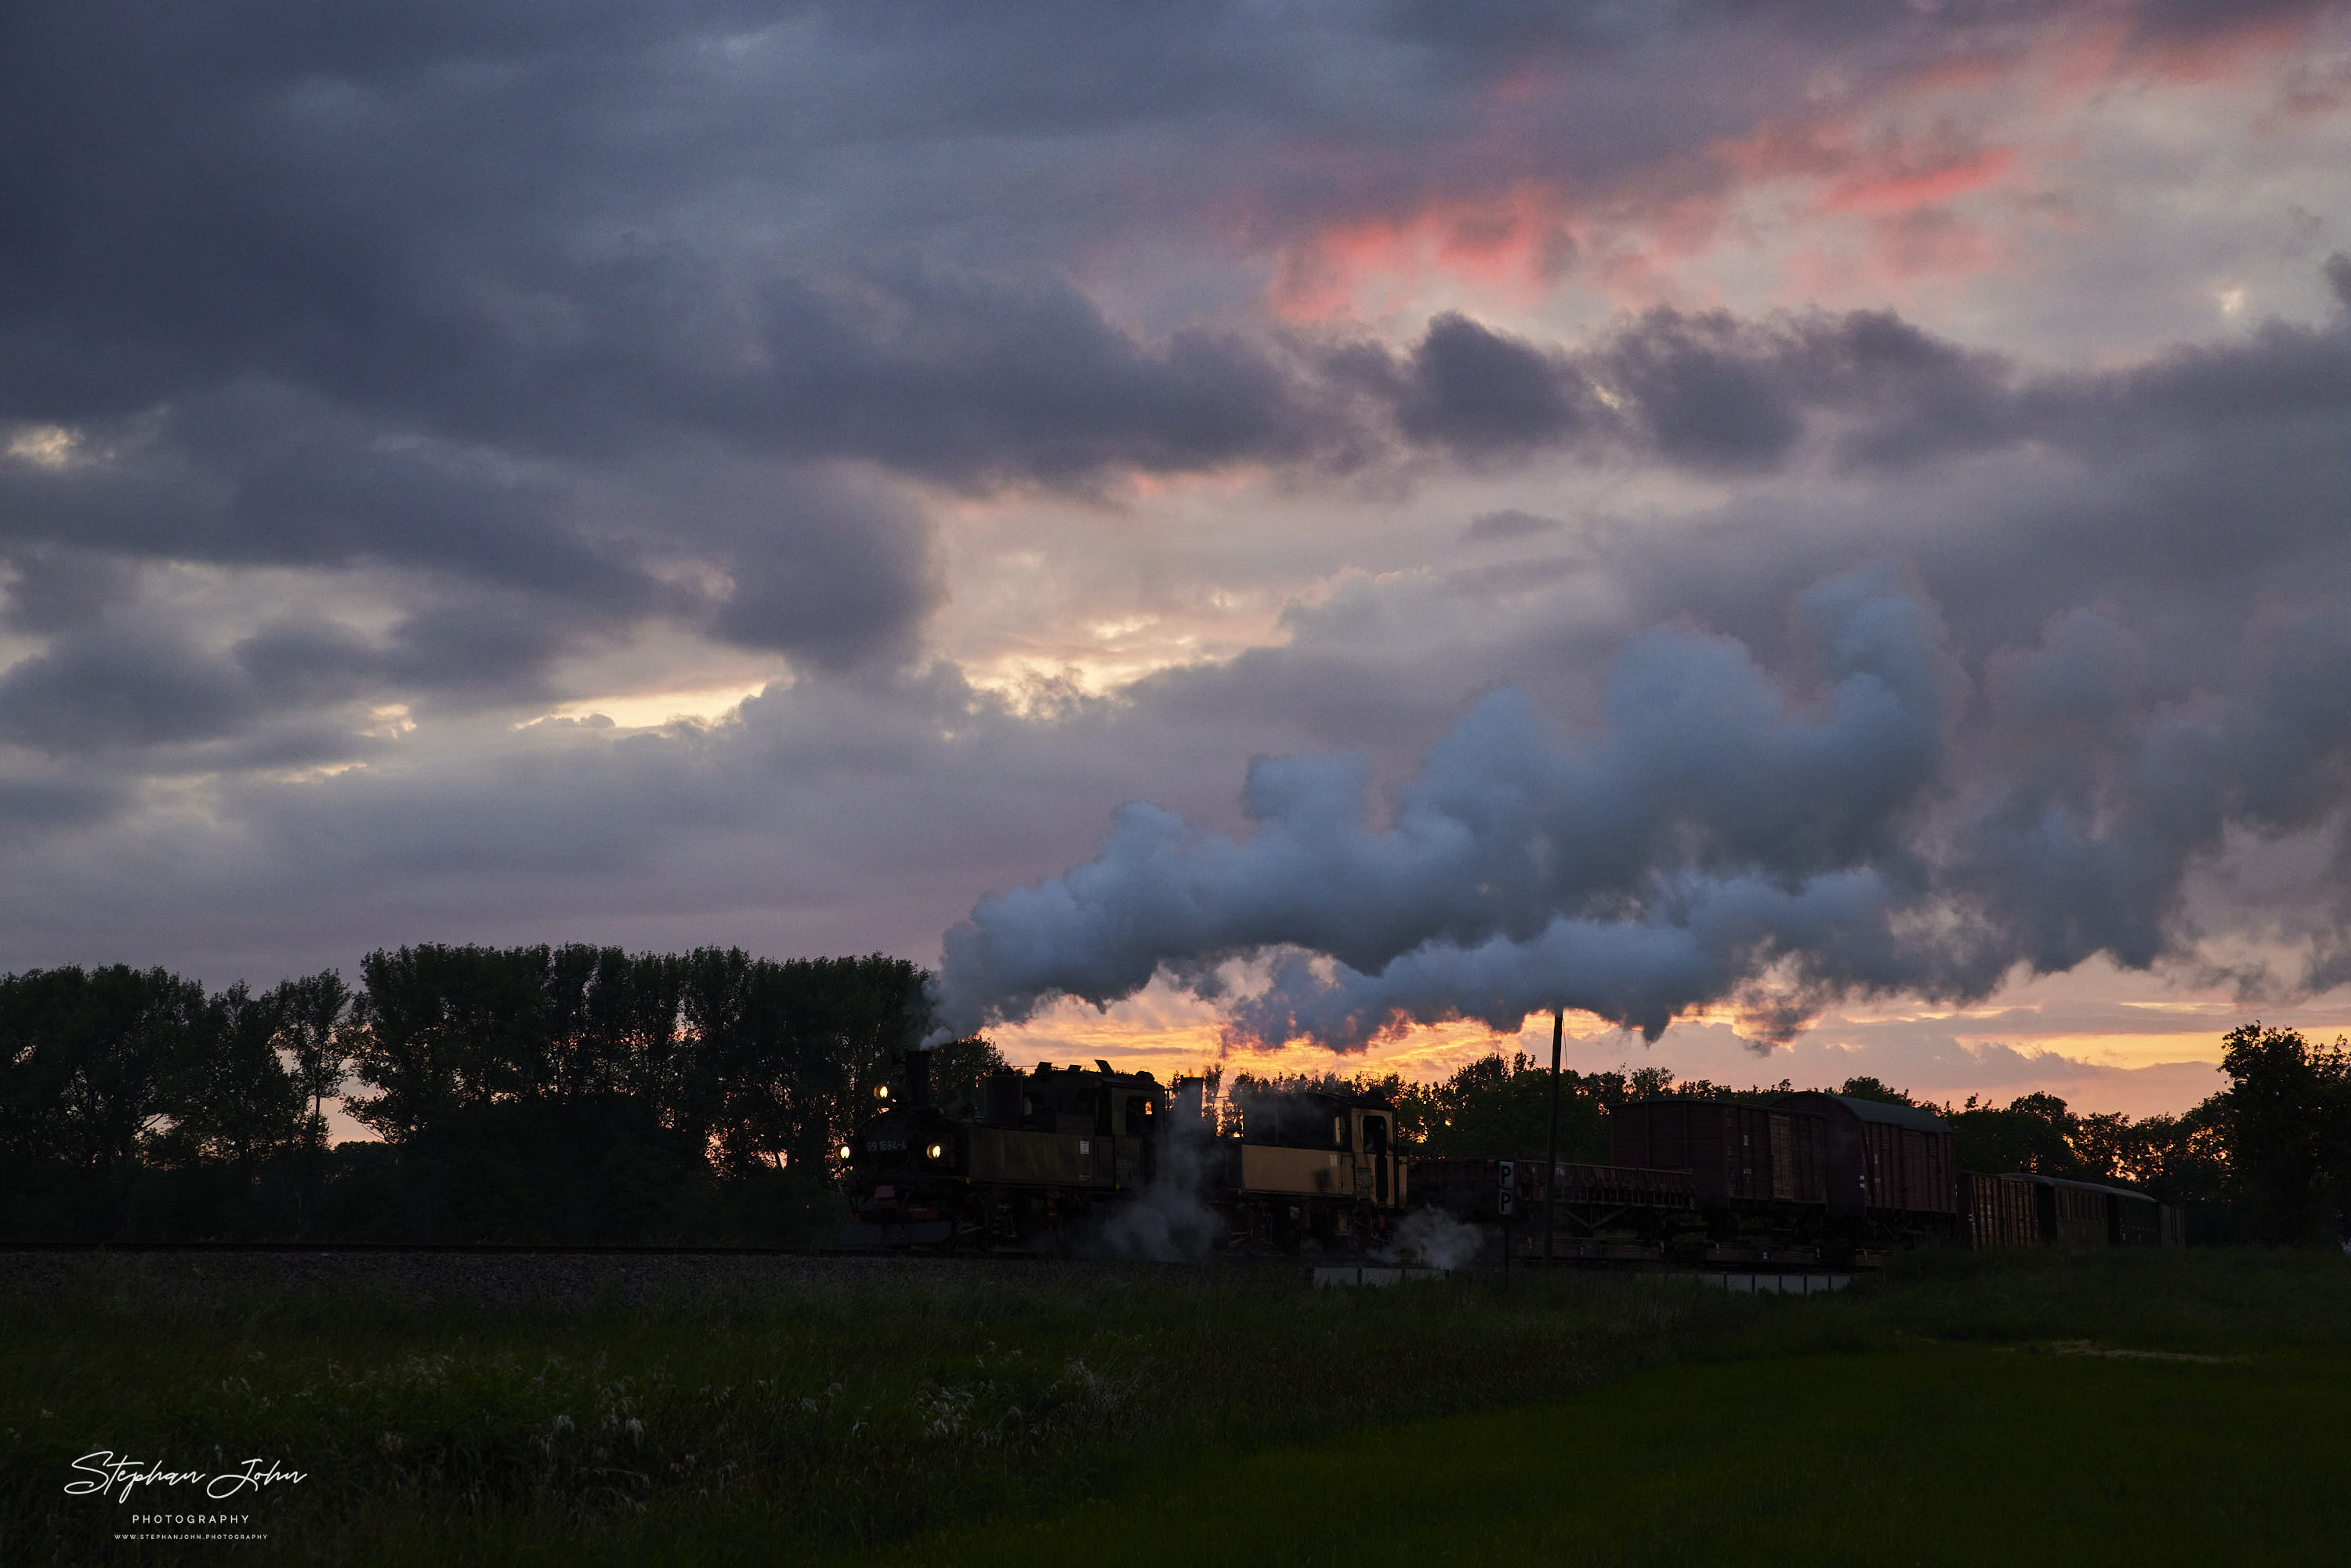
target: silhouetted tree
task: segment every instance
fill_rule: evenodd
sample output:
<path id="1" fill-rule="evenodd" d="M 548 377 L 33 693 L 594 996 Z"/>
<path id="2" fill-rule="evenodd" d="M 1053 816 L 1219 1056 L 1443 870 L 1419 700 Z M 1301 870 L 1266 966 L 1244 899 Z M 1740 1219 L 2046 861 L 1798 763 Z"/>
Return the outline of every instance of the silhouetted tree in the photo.
<path id="1" fill-rule="evenodd" d="M 932 1102 L 944 1107 L 973 1106 L 979 1082 L 990 1073 L 1001 1070 L 1008 1064 L 992 1041 L 982 1035 L 940 1044 L 931 1050 L 929 1070 Z"/>
<path id="2" fill-rule="evenodd" d="M 536 1095 L 550 1085 L 554 1076 L 548 975 L 552 952 L 546 946 L 506 950 L 428 945 L 371 953 L 360 963 L 364 988 L 354 1004 L 350 1039 L 352 1073 L 378 1092 L 350 1103 L 351 1114 L 392 1143 L 409 1141 L 461 1112 Z"/>
<path id="3" fill-rule="evenodd" d="M 684 988 L 684 1013 L 695 1043 L 696 1099 L 724 1170 L 734 1173 L 793 1165 L 814 1170 L 863 1111 L 862 1095 L 887 1071 L 890 1056 L 918 1042 L 929 1017 L 922 970 L 913 964 L 877 954 L 862 958 L 776 961 L 752 958 L 738 950 L 702 949 L 690 956 Z"/>
<path id="4" fill-rule="evenodd" d="M 310 1103 L 304 1141 L 312 1147 L 325 1146 L 324 1098 L 340 1094 L 350 1073 L 340 1032 L 352 998 L 338 972 L 328 970 L 308 977 L 285 981 L 271 993 L 279 1025 L 278 1047 L 286 1052 L 298 1093 Z"/>
<path id="5" fill-rule="evenodd" d="M 203 987 L 157 969 L 142 971 L 119 965 L 90 971 L 72 966 L 0 978 L 0 1145 L 22 1158 L 89 1172 L 132 1165 L 143 1142 L 166 1118 L 176 1070 L 206 1001 Z"/>
<path id="6" fill-rule="evenodd" d="M 2085 1162 L 2105 1160 L 2112 1178 L 2140 1189 L 2168 1204 L 2202 1210 L 2208 1220 L 2225 1221 L 2219 1208 L 2228 1197 L 2230 1168 L 2225 1136 L 2216 1115 L 2217 1096 L 2181 1115 L 2153 1115 L 2131 1122 L 2122 1117 L 2083 1117 Z M 2119 1124 L 2109 1139 L 2102 1125 L 2110 1122 Z"/>
<path id="7" fill-rule="evenodd" d="M 161 1108 L 170 1124 L 149 1135 L 159 1163 L 168 1166 L 219 1161 L 248 1172 L 255 1160 L 293 1146 L 301 1134 L 302 1090 L 278 1053 L 282 1012 L 276 990 L 256 998 L 242 980 L 194 1009 L 168 1061 Z"/>
<path id="8" fill-rule="evenodd" d="M 1496 1053 L 1468 1063 L 1445 1081 L 1426 1086 L 1395 1082 L 1391 1097 L 1398 1108 L 1399 1132 L 1431 1154 L 1458 1156 L 1500 1155 L 1540 1159 L 1546 1146 L 1551 1088 L 1549 1068 L 1524 1052 Z M 1561 1099 L 1561 1151 L 1563 1160 L 1604 1163 L 1609 1156 L 1604 1108 L 1638 1094 L 1622 1073 L 1583 1074 L 1563 1069 Z"/>
<path id="9" fill-rule="evenodd" d="M 2231 1081 L 2214 1106 L 2228 1155 L 2231 1191 L 2253 1238 L 2272 1241 L 2332 1241 L 2346 1232 L 2346 1196 L 2351 1196 L 2351 1055 L 2340 1039 L 2333 1047 L 2314 1047 L 2294 1030 L 2263 1028 L 2257 1020 L 2231 1031 L 2225 1039 L 2221 1070 Z"/>
<path id="10" fill-rule="evenodd" d="M 1913 1106 L 1917 1103 L 1907 1092 L 1888 1086 L 1874 1076 L 1854 1076 L 1845 1080 L 1836 1092 L 1844 1096 L 1897 1105 Z"/>
<path id="11" fill-rule="evenodd" d="M 1989 1173 L 2020 1172 L 2077 1179 L 2089 1174 L 2073 1145 L 2077 1124 L 2062 1098 L 2038 1092 L 2018 1097 L 2004 1108 L 1978 1104 L 1972 1097 L 1962 1109 L 1948 1117 L 1953 1129 L 1957 1159 L 1960 1168 Z"/>

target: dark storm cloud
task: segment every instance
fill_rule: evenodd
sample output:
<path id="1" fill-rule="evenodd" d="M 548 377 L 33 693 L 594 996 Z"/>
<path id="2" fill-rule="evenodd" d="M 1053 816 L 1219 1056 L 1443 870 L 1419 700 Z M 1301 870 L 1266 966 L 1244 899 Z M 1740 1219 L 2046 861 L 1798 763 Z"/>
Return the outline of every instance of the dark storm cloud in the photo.
<path id="1" fill-rule="evenodd" d="M 1922 789 L 1965 788 L 1978 901 L 2016 925 L 2007 952 L 2147 954 L 2172 939 L 2170 893 L 2220 831 L 2307 828 L 2342 800 L 2341 639 L 2306 601 L 2343 567 L 2344 332 L 2285 327 L 2127 370 L 2061 373 L 1968 350 L 1888 314 L 1652 313 L 1558 344 L 1448 313 L 1392 346 L 1266 320 L 1267 276 L 1310 272 L 1333 226 L 1401 225 L 1535 185 L 1591 204 L 1711 202 L 1747 177 L 1721 148 L 1808 131 L 1904 81 L 2031 52 L 2044 26 L 2003 5 L 1398 6 L 429 3 L 390 6 L 13 5 L 0 22 L 0 436 L 57 424 L 0 462 L 8 632 L 39 645 L 0 676 L 0 832 L 50 961 L 336 941 L 321 963 L 388 937 L 544 936 L 551 925 L 929 955 L 932 936 L 981 889 L 1085 858 L 1106 801 L 1149 796 L 1187 821 L 1228 821 L 1238 758 L 1364 744 L 1366 805 L 1500 681 L 1520 684 L 1534 717 L 1489 695 L 1446 758 L 1555 759 L 1605 730 L 1569 722 L 1612 648 L 1640 694 L 1750 737 L 1751 799 L 1690 793 L 1707 758 L 1646 730 L 1619 749 L 1669 783 L 1682 840 L 1612 796 L 1646 868 L 1689 845 L 1715 946 L 1663 955 L 1634 1017 L 1802 929 L 1823 982 L 1896 971 L 1868 922 L 1912 894 L 1898 851 Z M 924 621 L 946 591 L 930 526 L 897 482 L 1010 492 L 1264 463 L 1290 483 L 1464 464 L 1488 473 L 1562 454 L 1636 474 L 1661 464 L 1742 486 L 1716 514 L 1583 537 L 1575 554 L 1482 576 L 1354 584 L 1284 620 L 1288 643 L 1029 715 L 918 663 Z M 1981 773 L 1917 772 L 1939 709 L 1907 685 L 1869 719 L 1914 746 L 1838 750 L 1807 706 L 1834 640 L 1788 649 L 1787 603 L 1880 549 L 1911 559 L 1944 626 L 1914 641 L 1999 690 Z M 564 660 L 658 623 L 785 655 L 821 678 L 775 688 L 730 723 L 629 736 L 486 716 L 462 738 L 365 737 L 362 704 L 441 714 L 554 697 Z M 1254 805 L 1304 829 L 1345 824 L 1346 779 L 1305 764 L 1267 768 Z M 2224 37 L 2217 11 L 2122 6 L 2146 48 Z M 165 603 L 154 562 L 220 568 L 221 620 Z M 1552 608 L 1535 588 L 1590 572 L 1621 602 L 1601 622 Z M 1207 256 L 1209 281 L 1136 302 L 1106 283 Z M 272 566 L 337 576 L 347 600 L 290 602 Z M 1505 234 L 1551 267 L 1574 264 L 1561 234 Z M 262 776 L 364 757 L 369 767 L 298 784 Z M 141 795 L 140 770 L 212 791 Z"/>
<path id="2" fill-rule="evenodd" d="M 904 635 L 935 591 L 935 583 L 921 559 L 925 542 L 919 530 L 879 525 L 859 532 L 840 531 L 823 537 L 824 549 L 780 552 L 748 544 L 735 567 L 732 591 L 712 623 L 713 632 L 734 643 L 799 655 L 821 668 L 841 669 L 878 656 L 910 653 Z"/>
<path id="3" fill-rule="evenodd" d="M 961 483 L 1004 478 L 1083 479 L 1114 468 L 1196 471 L 1239 460 L 1307 457 L 1322 443 L 1327 419 L 1290 366 L 1266 348 L 1231 335 L 1186 329 L 1152 347 L 1111 326 L 1081 294 L 1054 280 L 1019 288 L 977 277 L 866 278 L 862 297 L 847 301 L 793 282 L 772 287 L 750 320 L 764 367 L 728 382 L 709 381 L 711 419 L 742 439 L 789 455 L 868 457 L 904 471 Z M 698 388 L 680 386 L 678 402 L 691 408 Z"/>
<path id="4" fill-rule="evenodd" d="M 553 612 L 540 602 L 477 595 L 463 601 L 430 605 L 403 617 L 381 640 L 363 637 L 335 622 L 299 618 L 274 621 L 235 644 L 232 655 L 258 697 L 275 706 L 298 708 L 416 694 L 426 706 L 469 706 L 480 702 L 545 697 L 545 667 L 587 639 L 569 612 Z"/>
<path id="5" fill-rule="evenodd" d="M 1054 80 L 1030 46 L 1065 21 L 1006 10 L 983 26 L 890 27 L 857 14 L 822 57 L 794 42 L 815 20 L 798 7 L 668 5 L 624 12 L 486 5 L 482 19 L 427 7 L 374 26 L 295 25 L 236 7 L 183 18 L 169 34 L 104 7 L 18 7 L 0 89 L 12 154 L 0 159 L 0 201 L 14 217 L 0 243 L 0 413 L 70 423 L 129 415 L 209 387 L 249 380 L 296 384 L 394 427 L 564 454 L 684 429 L 720 434 L 769 454 L 863 456 L 943 476 L 1092 472 L 1110 464 L 1191 467 L 1296 445 L 1277 364 L 1238 339 L 1186 329 L 1148 347 L 1109 326 L 1046 256 L 967 266 L 835 162 L 851 150 L 896 141 L 914 180 L 929 139 L 1054 122 Z M 824 221 L 742 254 L 766 204 L 742 208 L 727 193 L 763 186 L 788 214 L 815 204 Z M 1164 68 L 1186 17 L 1094 18 Z M 1122 88 L 1102 108 L 1124 118 L 1150 111 Z M 1024 57 L 1019 70 L 990 76 L 971 55 Z M 966 84 L 945 97 L 925 89 L 935 77 Z"/>
<path id="6" fill-rule="evenodd" d="M 311 618 L 275 621 L 236 644 L 232 653 L 259 694 L 273 704 L 307 706 L 344 702 L 371 693 L 381 679 L 384 657 L 378 648 L 338 622 Z"/>
<path id="7" fill-rule="evenodd" d="M 2143 460 L 2149 440 L 2207 444 L 2226 429 L 2265 442 L 2294 444 L 2338 430 L 2351 403 L 2351 337 L 2343 316 L 2320 328 L 2270 322 L 2243 342 L 2176 349 L 2137 367 L 2097 371 L 2034 371 L 2002 355 L 1959 348 L 1886 311 L 1801 312 L 1760 319 L 1658 308 L 1624 321 L 1587 346 L 1538 347 L 1449 312 L 1432 320 L 1422 341 L 1400 356 L 1369 344 L 1350 345 L 1325 361 L 1336 382 L 1368 391 L 1387 406 L 1403 438 L 1474 458 L 1552 448 L 1670 465 L 1705 476 L 1757 476 L 1779 473 L 1810 454 L 1848 473 L 1898 473 L 1920 464 L 2027 444 L 2056 446 L 2106 465 Z"/>
<path id="8" fill-rule="evenodd" d="M 1411 355 L 1396 393 L 1398 424 L 1408 437 L 1472 455 L 1562 443 L 1573 434 L 1585 396 L 1576 373 L 1527 343 L 1493 332 L 1454 312 L 1432 319 L 1424 339 Z"/>
<path id="9" fill-rule="evenodd" d="M 88 437 L 110 460 L 10 465 L 7 528 L 19 542 L 11 623 L 76 625 L 124 594 L 121 568 L 60 549 L 67 539 L 127 553 L 169 548 L 199 559 L 387 565 L 447 579 L 376 639 L 311 621 L 267 626 L 237 651 L 249 689 L 183 661 L 65 643 L 20 671 L 13 731 L 47 746 L 174 741 L 235 728 L 254 706 L 410 698 L 430 705 L 542 699 L 555 661 L 659 615 L 834 671 L 911 654 L 914 628 L 944 591 L 925 519 L 889 493 L 705 448 L 649 457 L 633 472 L 528 465 L 451 443 L 373 438 L 353 419 L 281 392 L 246 388 Z M 2052 584 L 2199 579 L 2209 591 L 2254 591 L 2262 565 L 2325 543 L 2346 503 L 2342 465 L 2325 460 L 2351 430 L 2351 355 L 2342 318 L 2323 329 L 2272 325 L 2236 343 L 2178 350 L 2134 369 L 2036 375 L 1995 356 L 1962 350 L 1883 312 L 1748 319 L 1656 311 L 1625 322 L 1588 347 L 1542 349 L 1447 315 L 1404 356 L 1353 344 L 1331 360 L 1322 423 L 1369 396 L 1392 407 L 1396 440 L 1427 442 L 1480 463 L 1548 445 L 1604 463 L 1668 463 L 1705 474 L 1823 471 L 1904 486 L 1950 460 L 2062 450 L 2100 476 L 2087 490 L 2040 502 L 2022 485 L 1978 528 L 1919 527 L 1907 542 L 1965 604 L 1970 571 L 1998 570 L 1984 594 L 2001 607 L 1960 615 L 1962 639 L 1978 653 L 2031 632 L 2039 615 L 2005 576 L 2031 556 Z M 1726 560 L 1769 544 L 1735 576 L 1656 549 L 1619 563 L 1660 605 L 1708 611 L 1750 636 L 1729 601 L 1761 603 L 1851 559 L 1851 531 L 1773 525 L 1748 544 L 1710 542 Z M 690 549 L 726 576 L 717 590 L 664 582 L 637 559 L 660 547 Z M 104 718 L 68 722 L 66 693 L 120 682 Z M 1520 567 L 1496 583 L 1526 591 L 1547 569 Z M 1582 555 L 1552 575 L 1587 570 Z"/>
<path id="10" fill-rule="evenodd" d="M 1801 402 L 1778 374 L 1777 355 L 1741 350 L 1735 324 L 1723 316 L 1691 319 L 1658 311 L 1615 344 L 1607 360 L 1611 377 L 1637 405 L 1640 420 L 1660 456 L 1681 465 L 1708 471 L 1740 472 L 1767 470 L 1780 466 L 1802 433 Z"/>
<path id="11" fill-rule="evenodd" d="M 1870 8 L 1683 7 L 1662 12 L 1371 8 L 1280 15 L 1219 4 L 1100 8 L 523 4 L 406 6 L 302 19 L 235 5 L 172 17 L 110 4 L 12 7 L 0 74 L 0 417 L 71 424 L 115 452 L 98 470 L 11 475 L 0 509 L 10 535 L 168 559 L 313 564 L 373 559 L 598 603 L 608 614 L 668 613 L 639 558 L 695 530 L 674 516 L 606 528 L 580 491 L 692 446 L 716 463 L 862 461 L 949 485 L 1092 484 L 1106 475 L 1258 462 L 1346 467 L 1379 459 L 1398 439 L 1482 462 L 1549 445 L 1624 441 L 1706 473 L 1764 472 L 1791 455 L 1810 410 L 1853 400 L 1818 378 L 1874 374 L 1915 412 L 1854 438 L 1871 460 L 1970 438 L 1978 371 L 1890 319 L 1793 333 L 1709 318 L 1656 317 L 1582 357 L 1446 315 L 1401 359 L 1235 324 L 1141 331 L 1111 320 L 1071 277 L 1091 252 L 1238 224 L 1280 246 L 1336 214 L 1408 210 L 1431 188 L 1496 189 L 1553 164 L 1598 193 L 1651 177 L 1779 110 L 1802 60 L 1757 39 L 1834 39 L 1848 72 L 1887 78 L 2005 43 L 2001 15 L 1960 6 L 1924 20 Z M 836 665 L 909 646 L 936 594 L 923 545 L 897 520 L 810 532 L 792 569 L 717 552 L 743 591 L 726 632 Z M 1489 88 L 1546 60 L 1572 85 L 1497 153 Z M 1604 419 L 1588 383 L 1604 374 L 1628 405 Z M 806 590 L 830 565 L 844 574 L 841 600 Z M 1690 68 L 1720 54 L 1748 62 L 1729 75 Z"/>
<path id="12" fill-rule="evenodd" d="M 1541 170 L 1607 192 L 1681 166 L 1692 148 L 1752 131 L 1823 63 L 1771 42 L 1831 39 L 1843 69 L 1864 81 L 2014 47 L 2012 18 L 1964 6 L 1920 18 L 1873 7 L 1698 7 L 1532 16 L 1513 7 L 1434 22 L 1380 6 L 1277 16 L 1238 5 L 843 7 L 675 3 L 653 6 L 426 5 L 290 21 L 266 7 L 216 6 L 158 26 L 135 7 L 37 4 L 11 9 L 0 98 L 0 414 L 68 423 L 126 416 L 241 381 L 293 384 L 392 429 L 571 455 L 699 431 L 778 455 L 862 457 L 956 482 L 1299 456 L 1331 434 L 1269 344 L 1193 326 L 1139 340 L 1069 284 L 1069 264 L 1104 242 L 1151 244 L 1208 223 L 1296 228 L 1365 209 L 1394 213 L 1440 189 L 1502 190 Z M 1412 368 L 1407 428 L 1468 451 L 1557 436 L 1576 400 L 1466 325 L 1441 322 Z M 1657 367 L 1659 437 L 1714 462 L 1751 465 L 1775 450 L 1770 402 L 1738 386 L 1746 361 L 1683 354 Z M 1496 145 L 1489 88 L 1548 59 L 1568 73 L 1541 120 Z M 1460 385 L 1461 372 L 1510 374 L 1518 389 Z M 1718 56 L 1742 59 L 1738 72 L 1691 68 Z"/>
<path id="13" fill-rule="evenodd" d="M 235 671 L 186 641 L 167 632 L 109 628 L 79 632 L 55 641 L 47 652 L 22 660 L 0 675 L 0 739 L 53 751 L 128 747 L 209 737 L 231 732 L 243 723 L 252 708 L 249 695 Z"/>
<path id="14" fill-rule="evenodd" d="M 106 609 L 137 597 L 135 574 L 119 560 L 71 549 L 21 548 L 0 556 L 11 576 L 6 587 L 5 607 L 0 609 L 0 628 L 42 635 L 73 630 L 97 619 Z"/>
<path id="15" fill-rule="evenodd" d="M 370 561 L 422 568 L 492 584 L 529 587 L 619 610 L 643 603 L 649 589 L 627 557 L 584 536 L 565 516 L 567 498 L 558 477 L 482 450 L 427 440 L 378 424 L 288 386 L 235 383 L 147 414 L 84 427 L 74 458 L 58 464 L 0 463 L 0 544 L 68 545 L 134 555 L 220 563 L 341 567 Z"/>
<path id="16" fill-rule="evenodd" d="M 104 821 L 126 806 L 128 791 L 119 783 L 106 779 L 43 777 L 37 776 L 0 778 L 0 842 L 28 843 L 44 835 L 61 835 Z"/>
<path id="17" fill-rule="evenodd" d="M 1758 590 L 1780 595 L 1841 564 L 1855 538 L 1865 534 L 1917 559 L 1972 654 L 2035 636 L 2043 620 L 2095 597 L 2110 599 L 2147 638 L 2157 684 L 2210 679 L 2212 649 L 2233 646 L 2266 600 L 2293 604 L 2332 592 L 2347 539 L 2339 519 L 2351 513 L 2351 468 L 2335 456 L 2351 441 L 2351 315 L 2320 328 L 2269 324 L 2238 341 L 2175 350 L 2136 368 L 2033 376 L 1985 356 L 1924 355 L 1920 376 L 1854 375 L 1844 356 L 1819 356 L 1815 339 L 1797 336 L 1769 360 L 1816 409 L 1835 490 L 1813 489 L 1800 502 L 1757 494 L 1726 508 L 1721 527 L 1698 530 L 1687 551 L 1668 547 L 1629 567 L 1659 597 L 1758 637 L 1769 632 L 1753 615 Z"/>

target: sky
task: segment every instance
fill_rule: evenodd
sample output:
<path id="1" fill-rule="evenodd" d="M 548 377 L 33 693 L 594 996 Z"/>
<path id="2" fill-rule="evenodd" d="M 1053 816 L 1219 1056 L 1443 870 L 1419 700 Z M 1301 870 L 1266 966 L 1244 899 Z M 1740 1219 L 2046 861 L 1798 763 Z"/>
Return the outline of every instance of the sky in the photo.
<path id="1" fill-rule="evenodd" d="M 2178 1111 L 2214 1089 L 2220 1034 L 2252 1019 L 2331 1038 L 2351 1014 L 2351 7 L 2234 3 L 941 5 L 531 0 L 177 8 L 29 0 L 0 25 L 0 970 L 123 961 L 260 985 L 413 941 L 740 946 L 779 956 L 884 951 L 937 970 L 942 1027 L 987 1029 L 1011 1057 L 1437 1074 L 1493 1048 L 1549 1051 L 1548 1009 L 1567 1007 L 1573 1066 L 1653 1065 L 1738 1084 L 1870 1075 L 1942 1100 L 2048 1090 L 2087 1110 Z"/>

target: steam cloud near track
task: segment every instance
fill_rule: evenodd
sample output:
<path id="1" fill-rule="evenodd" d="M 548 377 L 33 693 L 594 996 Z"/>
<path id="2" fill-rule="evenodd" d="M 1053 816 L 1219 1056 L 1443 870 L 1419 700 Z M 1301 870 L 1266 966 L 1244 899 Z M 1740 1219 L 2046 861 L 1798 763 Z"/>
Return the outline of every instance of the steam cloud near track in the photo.
<path id="1" fill-rule="evenodd" d="M 2190 868 L 2232 825 L 2270 836 L 2317 826 L 2342 803 L 2351 736 L 2351 641 L 2331 627 L 2271 638 L 2232 688 L 2196 704 L 2152 704 L 2132 690 L 2133 637 L 2092 609 L 2053 621 L 2037 648 L 1995 656 L 1975 680 L 1950 650 L 1933 604 L 1882 566 L 1820 581 L 1796 605 L 1820 677 L 1817 692 L 1791 691 L 1736 640 L 1676 625 L 1634 638 L 1615 658 L 1597 733 L 1558 740 L 1523 691 L 1506 687 L 1473 706 L 1375 825 L 1365 765 L 1348 756 L 1261 758 L 1250 767 L 1242 800 L 1255 829 L 1245 840 L 1198 831 L 1147 802 L 1123 806 L 1097 858 L 1058 877 L 984 899 L 947 936 L 935 998 L 942 1038 L 1024 1019 L 1063 994 L 1107 1007 L 1162 975 L 1218 1004 L 1233 1042 L 1357 1048 L 1410 1023 L 1471 1018 L 1510 1032 L 1530 1013 L 1564 1005 L 1656 1039 L 1682 1011 L 1728 1001 L 1758 1041 L 1784 1041 L 1838 998 L 1894 992 L 1950 1001 L 1981 998 L 2015 967 L 2061 972 L 2101 952 L 2132 968 L 2193 948 L 2182 899 Z M 2346 952 L 2342 910 L 2306 917 L 2307 987 L 2340 983 Z M 1270 957 L 1271 985 L 1257 995 L 1234 990 L 1225 964 Z"/>

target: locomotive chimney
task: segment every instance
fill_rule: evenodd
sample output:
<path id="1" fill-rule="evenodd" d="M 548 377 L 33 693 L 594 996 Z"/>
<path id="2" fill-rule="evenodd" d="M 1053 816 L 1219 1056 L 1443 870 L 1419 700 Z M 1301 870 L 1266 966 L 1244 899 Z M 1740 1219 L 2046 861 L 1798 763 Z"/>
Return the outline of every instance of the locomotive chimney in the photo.
<path id="1" fill-rule="evenodd" d="M 930 1099 L 930 1051 L 914 1048 L 905 1052 L 904 1058 L 907 1094 L 910 1106 L 919 1108 L 928 1103 Z"/>

